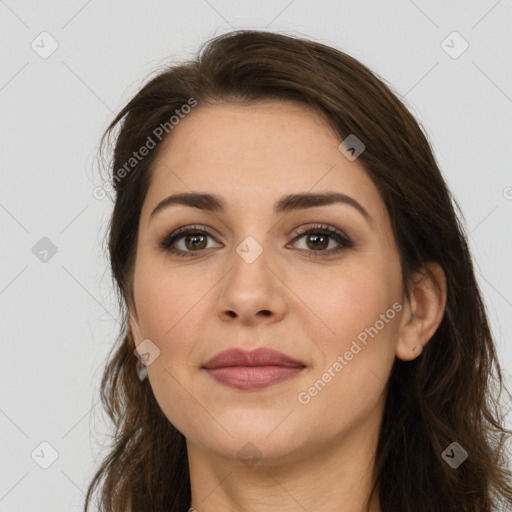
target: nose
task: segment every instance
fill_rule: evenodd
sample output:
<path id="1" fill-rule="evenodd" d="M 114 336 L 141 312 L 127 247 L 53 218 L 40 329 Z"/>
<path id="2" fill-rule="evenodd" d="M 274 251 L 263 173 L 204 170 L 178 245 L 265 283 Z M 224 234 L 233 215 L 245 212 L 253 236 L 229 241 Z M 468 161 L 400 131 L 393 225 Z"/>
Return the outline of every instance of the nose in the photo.
<path id="1" fill-rule="evenodd" d="M 255 325 L 262 322 L 267 323 L 279 322 L 286 314 L 287 303 L 285 298 L 287 291 L 283 269 L 276 264 L 269 265 L 269 259 L 267 253 L 269 249 L 265 249 L 254 259 L 254 253 L 248 257 L 241 246 L 238 251 L 234 251 L 230 261 L 231 267 L 221 282 L 216 305 L 218 316 L 224 321 L 237 322 L 248 325 Z"/>

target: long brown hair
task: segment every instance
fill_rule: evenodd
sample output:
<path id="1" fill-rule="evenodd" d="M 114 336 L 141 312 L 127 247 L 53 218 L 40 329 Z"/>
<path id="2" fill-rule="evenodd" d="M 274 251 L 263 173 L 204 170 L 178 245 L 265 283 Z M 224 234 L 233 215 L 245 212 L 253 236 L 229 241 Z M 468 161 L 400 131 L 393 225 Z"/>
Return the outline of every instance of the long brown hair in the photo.
<path id="1" fill-rule="evenodd" d="M 100 508 L 114 512 L 139 511 L 184 512 L 190 505 L 190 484 L 185 437 L 167 419 L 156 402 L 148 379 L 140 381 L 136 372 L 133 340 L 127 325 L 127 306 L 130 302 L 139 217 L 161 141 L 172 134 L 172 116 L 193 100 L 197 108 L 214 103 L 236 103 L 244 105 L 274 99 L 299 101 L 316 109 L 339 134 L 340 142 L 352 133 L 366 145 L 359 159 L 386 203 L 400 255 L 404 292 L 408 291 L 409 278 L 428 261 L 440 263 L 447 278 L 447 302 L 442 322 L 420 356 L 407 363 L 396 358 L 387 383 L 387 396 L 375 461 L 376 481 L 371 494 L 378 493 L 382 512 L 492 512 L 502 504 L 512 505 L 511 473 L 507 469 L 506 442 L 512 432 L 505 429 L 499 399 L 505 386 L 467 243 L 462 212 L 447 188 L 423 129 L 388 84 L 356 59 L 336 49 L 298 36 L 251 30 L 237 30 L 207 41 L 193 60 L 166 67 L 144 85 L 113 120 L 102 138 L 102 148 L 115 137 L 108 187 L 116 192 L 108 236 L 108 247 L 113 276 L 123 314 L 123 328 L 106 364 L 101 384 L 100 396 L 116 431 L 111 448 L 88 487 L 85 512 L 98 489 Z M 441 455 L 454 441 L 468 452 L 468 458 L 455 470 Z M 157 146 L 136 162 L 129 159 L 151 139 Z"/>

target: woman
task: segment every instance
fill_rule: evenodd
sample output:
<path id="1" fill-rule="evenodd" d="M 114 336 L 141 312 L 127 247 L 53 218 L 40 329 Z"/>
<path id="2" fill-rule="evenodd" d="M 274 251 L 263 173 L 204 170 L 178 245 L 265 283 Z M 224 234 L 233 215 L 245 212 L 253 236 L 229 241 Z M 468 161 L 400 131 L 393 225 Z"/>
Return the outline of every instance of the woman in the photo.
<path id="1" fill-rule="evenodd" d="M 502 389 L 502 376 L 463 229 L 426 137 L 417 122 L 384 82 L 358 61 L 337 50 L 308 40 L 270 32 L 234 31 L 211 40 L 194 61 L 167 68 L 145 85 L 110 124 L 106 137 L 117 127 L 111 178 L 103 190 L 116 190 L 109 235 L 109 253 L 126 325 L 106 367 L 102 383 L 102 398 L 116 429 L 114 444 L 87 491 L 86 511 L 95 490 L 100 490 L 100 508 L 114 512 L 139 511 L 317 510 L 355 512 L 490 511 L 512 503 L 511 474 L 504 463 L 507 432 L 495 403 Z"/>

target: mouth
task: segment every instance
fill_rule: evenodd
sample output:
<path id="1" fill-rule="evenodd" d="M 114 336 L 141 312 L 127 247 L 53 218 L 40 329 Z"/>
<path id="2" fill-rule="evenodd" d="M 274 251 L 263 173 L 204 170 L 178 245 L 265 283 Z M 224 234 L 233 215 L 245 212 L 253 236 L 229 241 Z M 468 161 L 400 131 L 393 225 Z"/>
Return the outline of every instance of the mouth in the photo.
<path id="1" fill-rule="evenodd" d="M 264 388 L 292 378 L 302 372 L 307 367 L 302 362 L 295 360 L 284 354 L 272 349 L 260 348 L 249 352 L 239 349 L 232 349 L 221 352 L 204 364 L 202 368 L 219 383 L 231 387 L 242 390 L 255 390 Z"/>

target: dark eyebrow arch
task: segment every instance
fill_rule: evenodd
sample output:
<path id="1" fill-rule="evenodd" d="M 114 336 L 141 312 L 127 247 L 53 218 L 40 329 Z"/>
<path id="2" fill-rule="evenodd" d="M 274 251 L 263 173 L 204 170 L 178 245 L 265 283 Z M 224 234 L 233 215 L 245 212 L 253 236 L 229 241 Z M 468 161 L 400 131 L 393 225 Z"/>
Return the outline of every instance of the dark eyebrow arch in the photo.
<path id="1" fill-rule="evenodd" d="M 366 220 L 371 226 L 373 219 L 364 207 L 354 199 L 346 194 L 333 192 L 325 192 L 323 193 L 303 193 L 287 195 L 280 198 L 275 204 L 273 209 L 275 214 L 284 214 L 294 210 L 298 210 L 334 204 L 339 203 L 351 206 L 357 210 Z M 176 205 L 182 205 L 213 212 L 221 213 L 225 213 L 225 206 L 222 198 L 218 195 L 207 193 L 191 192 L 193 193 L 183 193 L 171 195 L 160 201 L 150 214 L 149 221 L 159 212 L 169 207 Z"/>

